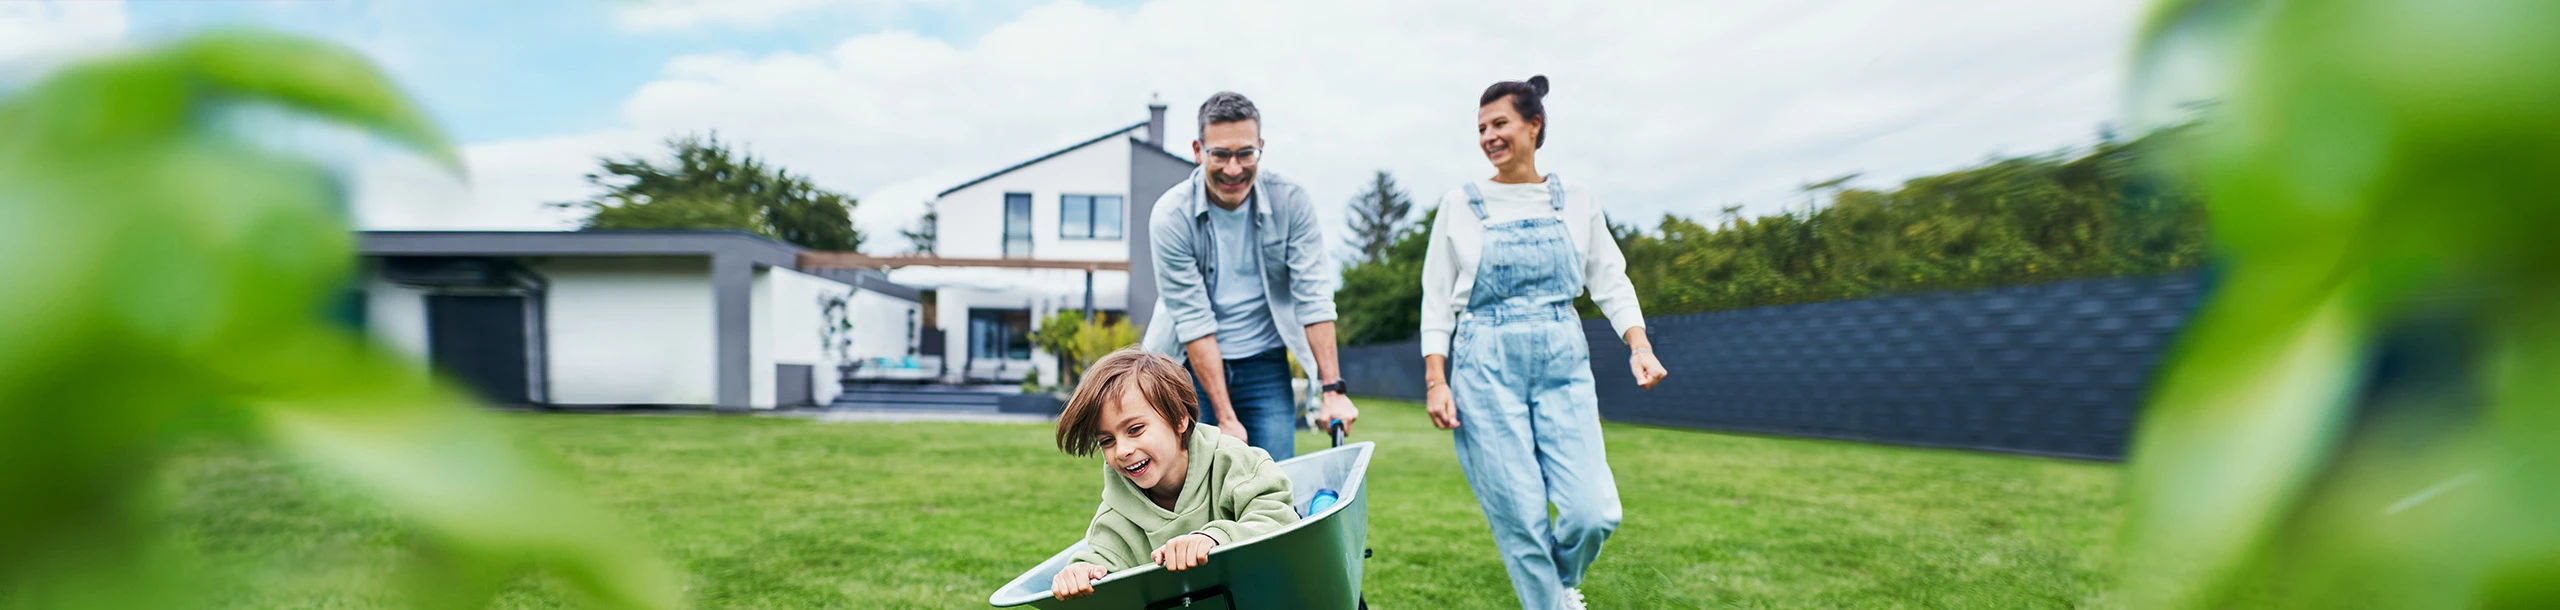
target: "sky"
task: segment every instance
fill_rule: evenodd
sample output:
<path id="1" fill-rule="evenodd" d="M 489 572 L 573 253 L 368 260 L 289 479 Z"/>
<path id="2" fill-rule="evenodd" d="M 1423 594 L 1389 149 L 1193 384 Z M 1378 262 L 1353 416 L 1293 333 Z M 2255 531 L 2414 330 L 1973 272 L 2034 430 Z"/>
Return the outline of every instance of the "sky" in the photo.
<path id="1" fill-rule="evenodd" d="M 1346 205 L 1376 170 L 1390 171 L 1424 208 L 1462 181 L 1492 174 L 1473 138 L 1476 98 L 1488 84 L 1544 73 L 1554 82 L 1540 169 L 1595 188 L 1611 219 L 1649 228 L 1666 213 L 1708 219 L 1730 204 L 1759 215 L 1803 204 L 1797 186 L 1858 172 L 1851 185 L 1876 189 L 1995 157 L 2086 148 L 2105 124 L 2120 124 L 2126 55 L 2141 7 L 2133 0 L 1732 0 L 1602 0 L 1568 3 L 1501 0 L 710 0 L 79 0 L 0 0 L 0 91 L 31 82 L 63 63 L 219 28 L 270 28 L 333 40 L 365 52 L 462 146 L 468 175 L 451 176 L 420 158 L 379 146 L 323 155 L 353 177 L 359 224 L 368 229 L 570 229 L 576 219 L 543 203 L 585 198 L 598 157 L 662 154 L 665 138 L 709 131 L 860 202 L 853 216 L 876 254 L 907 250 L 896 229 L 910 225 L 935 192 L 1146 118 L 1146 103 L 1161 95 L 1177 153 L 1187 156 L 1197 103 L 1221 89 L 1246 93 L 1264 113 L 1265 169 L 1303 184 L 1339 232 Z"/>

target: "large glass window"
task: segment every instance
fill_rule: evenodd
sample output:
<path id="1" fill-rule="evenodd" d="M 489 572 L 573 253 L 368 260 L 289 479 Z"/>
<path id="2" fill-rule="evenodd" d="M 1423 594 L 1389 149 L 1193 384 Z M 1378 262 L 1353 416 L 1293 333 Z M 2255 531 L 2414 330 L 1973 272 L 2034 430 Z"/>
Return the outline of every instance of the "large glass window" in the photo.
<path id="1" fill-rule="evenodd" d="M 1027 193 L 1006 193 L 1005 198 L 1003 256 L 1007 258 L 1027 258 L 1032 256 L 1031 208 L 1032 204 L 1032 196 Z"/>
<path id="2" fill-rule="evenodd" d="M 1091 195 L 1076 195 L 1070 194 L 1060 196 L 1060 236 L 1065 239 L 1094 239 L 1096 207 L 1096 197 Z"/>
<path id="3" fill-rule="evenodd" d="M 1079 195 L 1065 195 L 1061 197 L 1060 234 L 1061 238 L 1078 239 L 1090 238 L 1092 225 L 1091 219 L 1092 207 L 1092 197 Z"/>
<path id="4" fill-rule="evenodd" d="M 1032 347 L 1028 338 L 1031 327 L 1029 310 L 1011 309 L 973 309 L 969 311 L 969 324 L 971 357 L 982 359 L 1026 360 L 1030 358 Z"/>
<path id="5" fill-rule="evenodd" d="M 1061 195 L 1061 212 L 1060 233 L 1062 238 L 1073 239 L 1121 239 L 1124 233 L 1123 197 L 1115 195 Z"/>
<path id="6" fill-rule="evenodd" d="M 1099 239 L 1119 239 L 1123 237 L 1124 215 L 1123 197 L 1114 196 L 1099 196 L 1095 197 L 1094 228 L 1094 238 Z"/>

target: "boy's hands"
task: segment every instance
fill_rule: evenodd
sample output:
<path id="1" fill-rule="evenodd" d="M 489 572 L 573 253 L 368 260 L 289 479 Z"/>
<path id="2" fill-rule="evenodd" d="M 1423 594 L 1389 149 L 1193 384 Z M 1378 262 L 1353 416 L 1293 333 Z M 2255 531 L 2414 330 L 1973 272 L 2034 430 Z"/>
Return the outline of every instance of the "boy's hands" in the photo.
<path id="1" fill-rule="evenodd" d="M 1170 571 L 1181 571 L 1204 564 L 1211 549 L 1218 545 L 1216 541 L 1205 534 L 1193 533 L 1174 538 L 1151 554 L 1153 562 Z"/>
<path id="2" fill-rule="evenodd" d="M 1087 596 L 1093 593 L 1093 582 L 1108 574 L 1108 570 L 1102 566 L 1088 563 L 1073 563 L 1062 569 L 1053 579 L 1053 595 L 1059 600 L 1071 600 Z"/>
<path id="3" fill-rule="evenodd" d="M 1174 538 L 1151 554 L 1152 561 L 1171 571 L 1180 571 L 1205 564 L 1210 550 L 1219 545 L 1215 540 L 1204 534 L 1193 533 Z M 1053 579 L 1052 593 L 1059 600 L 1073 600 L 1093 594 L 1093 582 L 1104 577 L 1110 571 L 1101 566 L 1087 563 L 1073 563 L 1060 570 Z"/>

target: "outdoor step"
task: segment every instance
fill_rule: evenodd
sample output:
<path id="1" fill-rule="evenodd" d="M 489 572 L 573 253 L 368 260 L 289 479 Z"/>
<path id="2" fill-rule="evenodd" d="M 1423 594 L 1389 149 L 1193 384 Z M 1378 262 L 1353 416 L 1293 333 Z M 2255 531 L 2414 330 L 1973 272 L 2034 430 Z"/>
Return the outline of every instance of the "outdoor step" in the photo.
<path id="1" fill-rule="evenodd" d="M 966 385 L 887 383 L 854 383 L 846 386 L 846 391 L 858 393 L 865 392 L 959 394 L 1020 394 L 1020 384 L 980 384 Z"/>
<path id="2" fill-rule="evenodd" d="M 958 390 L 940 390 L 866 387 L 849 390 L 847 393 L 858 394 L 905 395 L 940 396 L 993 396 L 1009 394 L 1018 394 L 1018 391 L 1006 392 Z"/>
<path id="3" fill-rule="evenodd" d="M 830 405 L 826 410 L 831 411 L 867 411 L 953 413 L 994 414 L 1001 412 L 995 404 L 983 404 L 893 403 L 850 401 L 839 401 Z"/>
<path id="4" fill-rule="evenodd" d="M 998 404 L 1002 395 L 971 393 L 949 392 L 886 392 L 866 391 L 845 393 L 836 398 L 840 402 L 854 401 L 861 402 L 993 405 Z"/>

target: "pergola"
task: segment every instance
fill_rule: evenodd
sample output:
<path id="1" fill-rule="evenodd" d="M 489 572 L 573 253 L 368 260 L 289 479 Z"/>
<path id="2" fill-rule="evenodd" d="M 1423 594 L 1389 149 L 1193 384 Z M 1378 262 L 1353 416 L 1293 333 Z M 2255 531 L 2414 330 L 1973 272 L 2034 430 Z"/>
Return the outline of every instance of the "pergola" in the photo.
<path id="1" fill-rule="evenodd" d="M 1097 271 L 1130 271 L 1130 264 L 1125 261 L 1076 261 L 1002 258 L 949 258 L 926 255 L 880 256 L 840 251 L 803 251 L 798 254 L 797 265 L 803 269 L 825 269 L 829 268 L 886 270 L 912 266 L 1074 270 L 1084 270 L 1084 309 L 1088 320 L 1094 316 L 1093 274 Z"/>

